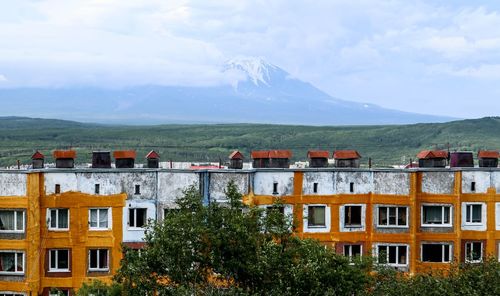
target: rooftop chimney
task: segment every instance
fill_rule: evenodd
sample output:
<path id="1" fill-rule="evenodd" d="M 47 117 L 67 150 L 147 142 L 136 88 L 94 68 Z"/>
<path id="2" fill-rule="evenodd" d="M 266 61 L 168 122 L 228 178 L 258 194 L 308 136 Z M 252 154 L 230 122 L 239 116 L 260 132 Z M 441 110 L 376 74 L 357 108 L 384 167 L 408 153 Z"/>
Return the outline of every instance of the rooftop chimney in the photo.
<path id="1" fill-rule="evenodd" d="M 132 150 L 123 150 L 121 151 L 114 151 L 113 155 L 115 159 L 115 164 L 116 168 L 134 168 L 135 160 L 136 156 L 136 152 Z"/>
<path id="2" fill-rule="evenodd" d="M 74 165 L 76 157 L 76 151 L 74 150 L 56 150 L 53 152 L 53 156 L 56 161 L 56 168 L 74 168 Z"/>
<path id="3" fill-rule="evenodd" d="M 229 155 L 230 164 L 229 167 L 231 169 L 242 169 L 243 167 L 243 161 L 244 157 L 242 153 L 240 151 L 236 150 Z"/>
<path id="4" fill-rule="evenodd" d="M 324 167 L 328 167 L 328 160 L 330 153 L 329 151 L 319 150 L 309 150 L 307 156 L 308 154 L 309 162 L 309 167 L 314 168 Z"/>
<path id="5" fill-rule="evenodd" d="M 359 168 L 360 166 L 360 161 L 361 155 L 355 150 L 336 150 L 333 155 L 333 157 L 335 161 L 335 167 L 350 168 Z"/>
<path id="6" fill-rule="evenodd" d="M 38 150 L 31 156 L 32 162 L 32 168 L 35 169 L 43 169 L 44 167 L 44 155 L 40 152 Z"/>
<path id="7" fill-rule="evenodd" d="M 92 168 L 111 168 L 111 156 L 109 151 L 96 151 L 92 152 Z"/>
<path id="8" fill-rule="evenodd" d="M 150 168 L 159 168 L 159 162 L 160 156 L 156 151 L 152 150 L 146 155 L 147 163 L 147 167 Z"/>
<path id="9" fill-rule="evenodd" d="M 498 160 L 499 156 L 500 156 L 498 151 L 479 151 L 478 153 L 479 167 L 498 167 Z"/>

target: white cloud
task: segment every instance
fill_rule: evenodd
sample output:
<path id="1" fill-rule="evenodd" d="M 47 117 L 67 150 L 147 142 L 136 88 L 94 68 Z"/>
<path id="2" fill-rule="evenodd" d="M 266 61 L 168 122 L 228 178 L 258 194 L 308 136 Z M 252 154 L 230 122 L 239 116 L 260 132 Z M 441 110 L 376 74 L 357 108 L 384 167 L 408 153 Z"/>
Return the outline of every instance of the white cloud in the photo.
<path id="1" fill-rule="evenodd" d="M 9 81 L 8 80 L 5 76 L 5 75 L 0 74 L 0 83 L 5 82 Z"/>

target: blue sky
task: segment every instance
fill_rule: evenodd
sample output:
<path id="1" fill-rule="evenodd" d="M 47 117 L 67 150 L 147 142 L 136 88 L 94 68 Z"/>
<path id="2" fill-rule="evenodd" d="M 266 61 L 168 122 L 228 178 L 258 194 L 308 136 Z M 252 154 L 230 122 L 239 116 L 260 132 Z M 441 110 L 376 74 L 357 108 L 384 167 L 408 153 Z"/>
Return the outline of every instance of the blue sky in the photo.
<path id="1" fill-rule="evenodd" d="M 331 0 L 301 1 L 285 0 L 249 1 L 245 0 L 187 1 L 87 0 L 83 1 L 49 0 L 17 1 L 0 0 L 0 88 L 34 86 L 50 87 L 87 86 L 119 87 L 142 84 L 185 85 L 216 85 L 230 83 L 231 78 L 221 72 L 223 62 L 235 56 L 260 56 L 290 72 L 293 76 L 309 82 L 337 98 L 377 104 L 386 107 L 408 111 L 468 118 L 500 114 L 500 3 L 496 1 L 396 1 Z"/>

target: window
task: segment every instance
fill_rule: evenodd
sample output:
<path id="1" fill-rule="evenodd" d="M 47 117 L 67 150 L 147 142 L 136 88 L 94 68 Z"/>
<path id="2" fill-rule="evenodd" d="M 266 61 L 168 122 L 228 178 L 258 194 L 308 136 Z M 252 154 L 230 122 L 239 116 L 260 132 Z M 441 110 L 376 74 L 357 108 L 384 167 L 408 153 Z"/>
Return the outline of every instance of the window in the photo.
<path id="1" fill-rule="evenodd" d="M 362 206 L 360 205 L 351 205 L 349 206 L 344 206 L 344 227 L 361 227 L 362 225 Z"/>
<path id="2" fill-rule="evenodd" d="M 318 183 L 313 183 L 313 193 L 318 193 Z"/>
<path id="3" fill-rule="evenodd" d="M 308 206 L 308 217 L 307 215 L 308 223 L 308 227 L 316 227 L 320 228 L 322 227 L 326 227 L 326 212 L 325 214 L 326 207 L 324 206 Z"/>
<path id="4" fill-rule="evenodd" d="M 69 296 L 69 290 L 65 289 L 61 289 L 53 288 L 55 289 L 51 289 L 50 293 L 49 291 L 49 296 Z"/>
<path id="5" fill-rule="evenodd" d="M 483 249 L 483 243 L 481 242 L 468 242 L 466 243 L 465 244 L 465 261 L 470 263 L 474 263 L 481 262 L 483 257 L 482 253 Z"/>
<path id="6" fill-rule="evenodd" d="M 93 249 L 89 250 L 89 271 L 109 271 L 109 250 L 107 249 Z"/>
<path id="7" fill-rule="evenodd" d="M 24 273 L 24 253 L 15 251 L 0 251 L 0 274 L 5 274 L 9 275 L 11 274 L 15 275 Z"/>
<path id="8" fill-rule="evenodd" d="M 95 194 L 100 194 L 100 184 L 95 184 Z"/>
<path id="9" fill-rule="evenodd" d="M 141 194 L 140 185 L 135 185 L 135 193 L 133 194 L 137 195 L 140 195 Z"/>
<path id="10" fill-rule="evenodd" d="M 345 244 L 343 248 L 343 255 L 349 257 L 350 261 L 355 258 L 357 257 L 361 257 L 362 255 L 362 246 L 358 244 Z"/>
<path id="11" fill-rule="evenodd" d="M 452 227 L 452 210 L 450 205 L 422 205 L 422 226 L 441 227 L 443 226 L 448 227 Z"/>
<path id="12" fill-rule="evenodd" d="M 451 244 L 439 243 L 423 243 L 422 246 L 422 262 L 427 262 L 446 263 L 451 262 L 452 253 L 451 251 L 452 249 Z"/>
<path id="13" fill-rule="evenodd" d="M 408 212 L 407 207 L 390 206 L 378 206 L 378 226 L 385 227 L 408 227 Z"/>
<path id="14" fill-rule="evenodd" d="M 110 219 L 109 208 L 100 208 L 98 209 L 90 209 L 89 212 L 89 225 L 91 230 L 108 229 L 110 228 Z"/>
<path id="15" fill-rule="evenodd" d="M 350 182 L 349 192 L 352 193 L 354 192 L 354 183 L 352 182 Z"/>
<path id="16" fill-rule="evenodd" d="M 57 249 L 53 250 L 49 250 L 49 271 L 52 272 L 65 272 L 69 271 L 69 250 L 65 249 Z"/>
<path id="17" fill-rule="evenodd" d="M 147 219 L 147 209 L 143 208 L 131 208 L 133 209 L 129 209 L 129 227 L 132 228 L 139 228 L 143 227 L 146 223 Z"/>
<path id="18" fill-rule="evenodd" d="M 0 296 L 26 296 L 26 294 L 14 292 L 8 292 L 0 291 Z"/>
<path id="19" fill-rule="evenodd" d="M 408 255 L 407 257 L 408 249 L 408 245 L 378 245 L 376 251 L 377 249 L 377 258 L 379 264 L 385 264 L 391 266 L 406 266 L 408 263 Z"/>
<path id="20" fill-rule="evenodd" d="M 61 190 L 60 184 L 55 184 L 55 194 L 60 194 Z"/>
<path id="21" fill-rule="evenodd" d="M 278 184 L 279 183 L 275 182 L 273 184 L 273 194 L 278 194 Z"/>
<path id="22" fill-rule="evenodd" d="M 471 190 L 470 188 L 471 192 L 475 192 L 476 190 L 476 182 L 471 182 Z"/>
<path id="23" fill-rule="evenodd" d="M 25 225 L 24 224 L 25 219 L 24 218 L 25 212 L 22 210 L 0 210 L 0 232 L 24 232 Z"/>
<path id="24" fill-rule="evenodd" d="M 49 230 L 68 230 L 69 228 L 69 209 L 48 209 L 47 217 L 47 221 L 49 226 Z"/>
<path id="25" fill-rule="evenodd" d="M 482 204 L 466 204 L 466 210 L 465 208 L 466 214 L 466 218 L 465 220 L 467 224 L 481 224 L 482 222 Z"/>

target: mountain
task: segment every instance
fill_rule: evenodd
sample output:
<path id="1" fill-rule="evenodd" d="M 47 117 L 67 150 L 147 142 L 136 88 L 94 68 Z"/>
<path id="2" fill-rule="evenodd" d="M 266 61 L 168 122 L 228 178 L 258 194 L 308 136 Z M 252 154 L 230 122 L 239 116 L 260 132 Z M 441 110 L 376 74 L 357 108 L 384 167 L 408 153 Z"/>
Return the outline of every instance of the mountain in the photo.
<path id="1" fill-rule="evenodd" d="M 180 123 L 268 123 L 322 125 L 332 125 L 389 124 L 450 121 L 450 117 L 424 115 L 387 109 L 371 104 L 358 103 L 334 98 L 308 83 L 292 77 L 286 71 L 259 58 L 240 57 L 228 61 L 221 71 L 229 77 L 236 77 L 233 84 L 208 87 L 186 87 L 150 85 L 129 87 L 121 89 L 110 89 L 91 87 L 0 89 L 0 99 L 3 104 L 0 115 L 12 115 L 66 119 L 90 122 L 135 124 Z"/>

